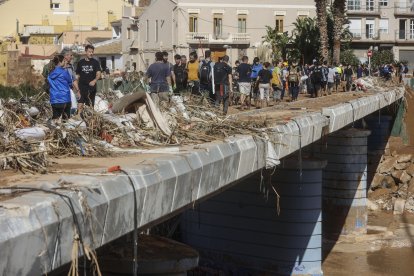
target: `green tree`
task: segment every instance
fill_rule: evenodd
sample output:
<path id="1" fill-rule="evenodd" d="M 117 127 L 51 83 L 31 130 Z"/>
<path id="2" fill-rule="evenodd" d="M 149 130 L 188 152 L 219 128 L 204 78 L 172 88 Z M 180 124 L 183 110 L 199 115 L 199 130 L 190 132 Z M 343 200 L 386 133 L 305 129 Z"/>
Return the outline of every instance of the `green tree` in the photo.
<path id="1" fill-rule="evenodd" d="M 377 67 L 383 64 L 393 64 L 394 62 L 394 55 L 392 51 L 390 50 L 380 50 L 378 51 L 373 51 L 373 53 L 371 59 L 371 66 L 373 67 Z"/>
<path id="2" fill-rule="evenodd" d="M 285 60 L 287 56 L 288 50 L 288 46 L 291 42 L 291 38 L 288 34 L 287 32 L 283 33 L 281 33 L 275 28 L 269 27 L 271 26 L 266 26 L 266 35 L 262 37 L 263 41 L 268 43 L 271 45 L 272 53 L 273 53 L 271 58 L 276 59 L 280 57 L 284 59 Z"/>
<path id="3" fill-rule="evenodd" d="M 320 39 L 319 30 L 315 19 L 309 18 L 297 18 L 296 22 L 293 23 L 294 26 L 292 47 L 295 49 L 292 53 L 292 56 L 295 52 L 301 56 L 297 57 L 300 59 L 302 63 L 311 63 L 312 59 L 319 57 Z"/>
<path id="4" fill-rule="evenodd" d="M 351 64 L 352 66 L 356 66 L 360 64 L 360 62 L 359 60 L 351 49 L 347 49 L 345 50 L 340 52 L 340 62 L 343 64 L 347 64 L 345 65 Z"/>

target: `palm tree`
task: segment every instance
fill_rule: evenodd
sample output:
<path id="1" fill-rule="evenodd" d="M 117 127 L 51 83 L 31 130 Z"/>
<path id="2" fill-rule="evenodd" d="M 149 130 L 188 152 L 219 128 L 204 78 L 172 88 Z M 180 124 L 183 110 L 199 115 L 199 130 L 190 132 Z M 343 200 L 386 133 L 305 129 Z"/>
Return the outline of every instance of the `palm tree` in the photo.
<path id="1" fill-rule="evenodd" d="M 327 17 L 327 0 L 315 0 L 316 5 L 317 19 L 319 29 L 320 37 L 320 48 L 321 56 L 324 60 L 328 60 L 329 56 L 329 43 L 328 38 Z"/>
<path id="2" fill-rule="evenodd" d="M 302 61 L 302 63 L 310 63 L 318 54 L 319 46 L 320 48 L 319 30 L 316 23 L 316 20 L 311 18 L 297 18 L 296 22 L 293 23 L 294 27 L 293 34 L 293 48 L 297 50 L 296 53 L 300 55 L 299 57 Z"/>
<path id="3" fill-rule="evenodd" d="M 333 47 L 333 61 L 337 63 L 341 62 L 340 61 L 341 39 L 343 26 L 346 21 L 346 16 L 345 12 L 346 4 L 346 0 L 334 0 L 332 8 L 333 18 L 334 18 L 333 35 L 334 46 Z"/>

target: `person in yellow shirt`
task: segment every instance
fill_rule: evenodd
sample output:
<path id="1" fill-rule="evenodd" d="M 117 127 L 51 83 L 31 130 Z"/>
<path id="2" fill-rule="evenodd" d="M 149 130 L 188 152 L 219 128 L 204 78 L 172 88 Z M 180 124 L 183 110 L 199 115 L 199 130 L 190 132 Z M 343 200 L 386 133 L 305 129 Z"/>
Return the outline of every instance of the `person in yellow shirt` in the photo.
<path id="1" fill-rule="evenodd" d="M 335 79 L 335 92 L 338 92 L 338 87 L 340 84 L 342 79 L 343 73 L 342 65 L 340 64 L 338 67 L 336 63 L 334 63 Z"/>
<path id="2" fill-rule="evenodd" d="M 274 68 L 272 71 L 272 76 L 271 83 L 273 91 L 273 99 L 275 103 L 279 103 L 281 100 L 282 85 L 281 76 L 282 61 L 273 61 Z"/>
<path id="3" fill-rule="evenodd" d="M 188 87 L 191 87 L 191 93 L 194 94 L 198 95 L 200 94 L 199 89 L 199 64 L 198 57 L 196 52 L 192 52 L 189 56 L 189 62 L 187 63 L 188 81 Z"/>

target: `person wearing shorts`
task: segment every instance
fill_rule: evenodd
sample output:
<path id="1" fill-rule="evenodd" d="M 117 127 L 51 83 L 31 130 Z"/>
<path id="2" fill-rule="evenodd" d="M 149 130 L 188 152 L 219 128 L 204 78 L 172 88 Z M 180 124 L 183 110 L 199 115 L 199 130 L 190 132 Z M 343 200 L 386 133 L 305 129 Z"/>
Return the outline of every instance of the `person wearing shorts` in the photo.
<path id="1" fill-rule="evenodd" d="M 78 112 L 82 111 L 84 105 L 88 106 L 93 107 L 95 103 L 96 89 L 96 82 L 100 79 L 101 75 L 101 68 L 99 62 L 93 58 L 94 51 L 94 47 L 91 45 L 86 45 L 85 49 L 86 57 L 80 60 L 77 65 L 76 72 L 77 77 L 76 80 L 77 83 L 73 86 L 79 88 L 78 93 L 79 100 L 78 101 Z"/>
<path id="2" fill-rule="evenodd" d="M 245 106 L 246 102 L 246 98 L 249 104 L 250 103 L 250 99 L 249 99 L 251 91 L 251 67 L 248 63 L 248 57 L 243 55 L 242 59 L 242 63 L 238 65 L 236 70 L 238 74 L 239 79 L 238 81 L 240 96 L 241 110 L 243 110 Z"/>

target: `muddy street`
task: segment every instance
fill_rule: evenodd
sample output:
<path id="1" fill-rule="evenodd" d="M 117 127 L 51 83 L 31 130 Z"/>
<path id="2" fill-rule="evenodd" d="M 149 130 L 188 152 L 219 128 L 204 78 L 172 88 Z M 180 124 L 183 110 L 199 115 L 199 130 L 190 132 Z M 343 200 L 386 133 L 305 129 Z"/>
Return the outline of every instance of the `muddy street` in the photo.
<path id="1" fill-rule="evenodd" d="M 330 253 L 326 257 L 323 263 L 323 269 L 324 275 L 335 276 L 355 275 L 374 276 L 404 276 L 413 274 L 414 264 L 414 215 L 410 214 L 405 214 L 401 216 L 395 216 L 389 212 L 370 212 L 369 219 L 368 234 L 358 237 L 351 237 L 338 241 Z"/>

